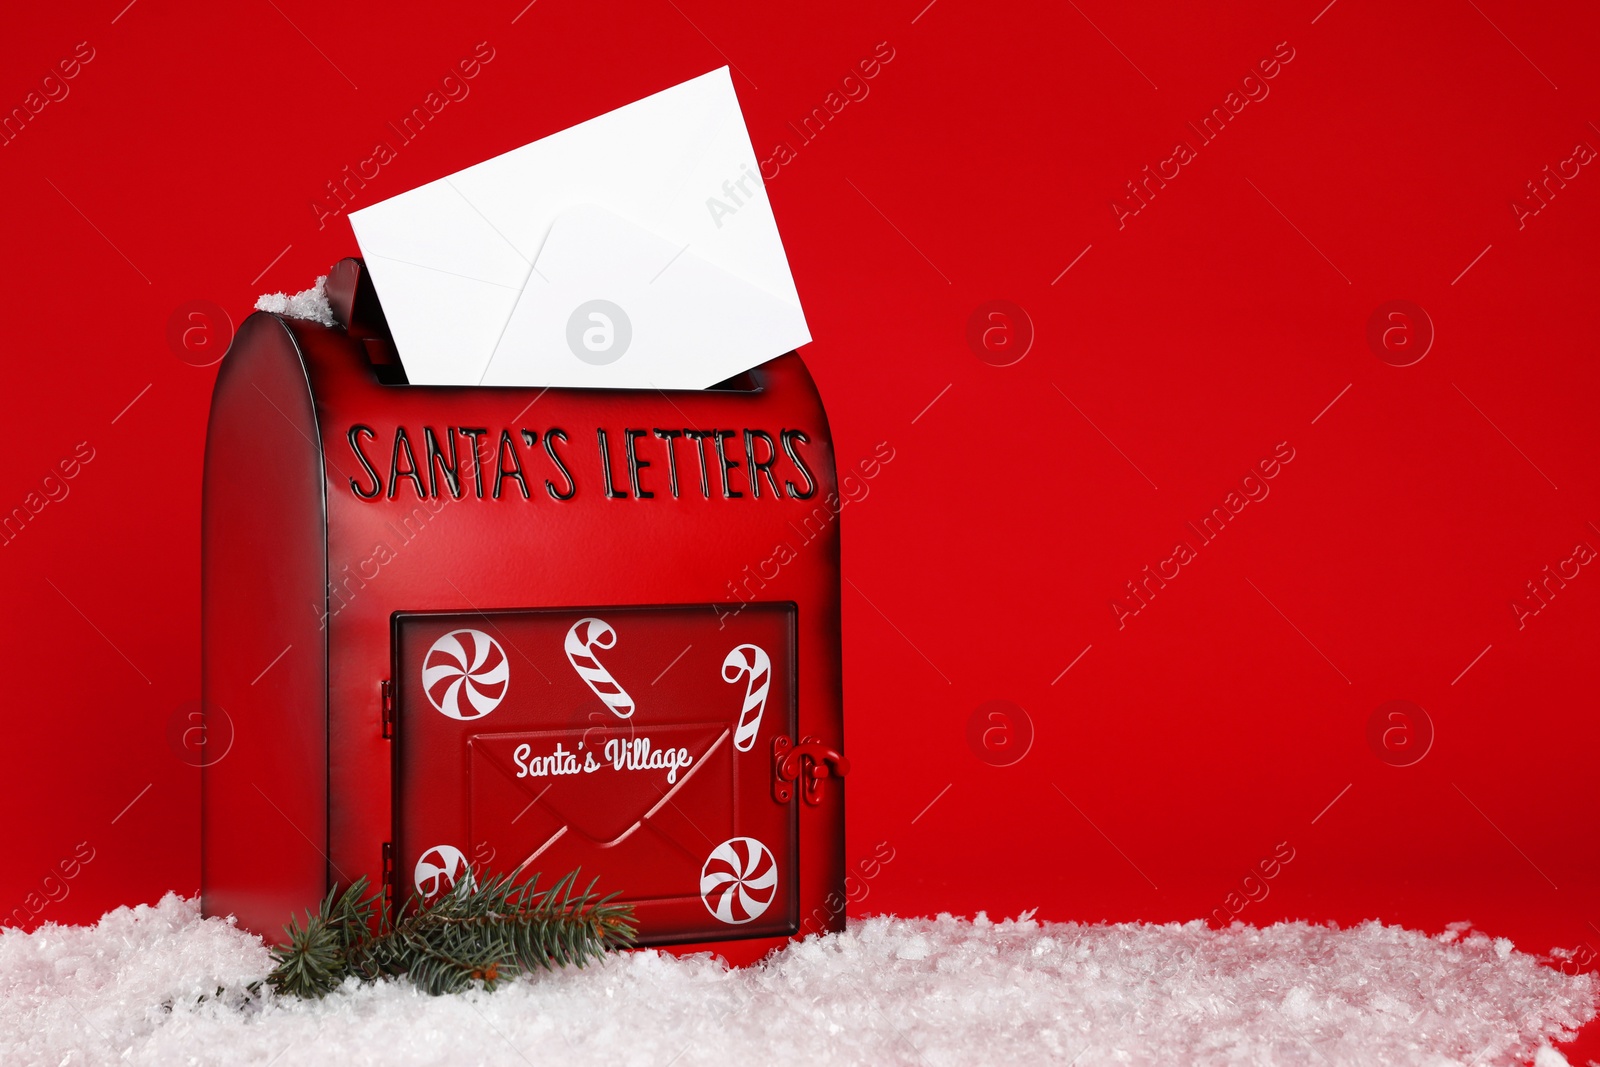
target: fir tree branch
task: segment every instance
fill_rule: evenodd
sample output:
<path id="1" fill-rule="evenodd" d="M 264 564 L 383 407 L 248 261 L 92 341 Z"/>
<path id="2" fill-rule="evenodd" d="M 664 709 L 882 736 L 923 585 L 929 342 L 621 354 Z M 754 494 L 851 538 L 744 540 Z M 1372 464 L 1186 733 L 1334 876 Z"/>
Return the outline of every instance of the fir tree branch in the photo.
<path id="1" fill-rule="evenodd" d="M 537 889 L 538 875 L 519 885 L 514 874 L 483 879 L 462 878 L 449 891 L 429 902 L 414 894 L 393 924 L 381 908 L 381 893 L 369 893 L 366 878 L 360 878 L 342 893 L 331 890 L 314 915 L 307 911 L 304 926 L 293 920 L 285 927 L 287 942 L 271 951 L 276 965 L 265 981 L 278 993 L 304 997 L 323 997 L 352 976 L 367 984 L 383 977 L 404 975 L 430 994 L 457 992 L 481 982 L 487 990 L 522 973 L 570 965 L 582 966 L 614 949 L 631 946 L 635 940 L 634 907 L 615 902 L 616 893 L 596 898 L 594 881 L 578 891 L 576 870 L 542 893 Z"/>

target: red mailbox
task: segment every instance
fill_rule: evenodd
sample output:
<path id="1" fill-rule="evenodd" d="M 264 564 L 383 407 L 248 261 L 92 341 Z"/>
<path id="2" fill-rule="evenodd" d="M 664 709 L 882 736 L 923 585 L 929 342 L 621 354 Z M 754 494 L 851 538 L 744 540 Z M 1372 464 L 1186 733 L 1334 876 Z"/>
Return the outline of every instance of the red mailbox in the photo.
<path id="1" fill-rule="evenodd" d="M 804 365 L 792 352 L 709 391 L 683 392 L 409 386 L 360 261 L 343 260 L 327 281 L 336 327 L 258 312 L 242 325 L 220 369 L 212 405 L 204 474 L 202 690 L 206 719 L 202 828 L 203 909 L 268 937 L 334 887 L 366 874 L 398 906 L 415 890 L 434 894 L 474 872 L 581 870 L 637 906 L 641 943 L 715 949 L 735 961 L 751 960 L 799 929 L 841 929 L 844 874 L 838 500 L 827 418 Z"/>

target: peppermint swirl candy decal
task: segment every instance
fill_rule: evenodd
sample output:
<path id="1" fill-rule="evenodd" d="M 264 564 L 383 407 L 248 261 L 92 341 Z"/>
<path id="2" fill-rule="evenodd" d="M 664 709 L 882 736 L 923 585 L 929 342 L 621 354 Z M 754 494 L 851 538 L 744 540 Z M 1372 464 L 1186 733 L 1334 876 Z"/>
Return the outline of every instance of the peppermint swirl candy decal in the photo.
<path id="1" fill-rule="evenodd" d="M 700 881 L 701 896 L 708 909 L 721 922 L 733 925 L 748 923 L 759 917 L 777 897 L 778 870 L 775 858 L 766 846 L 754 838 L 736 836 L 716 847 L 703 865 Z"/>
<path id="2" fill-rule="evenodd" d="M 425 851 L 419 858 L 413 870 L 415 888 L 424 900 L 430 900 L 448 891 L 464 878 L 471 885 L 472 873 L 465 855 L 456 847 L 446 844 L 435 846 Z"/>
<path id="3" fill-rule="evenodd" d="M 492 712 L 506 695 L 510 668 L 507 658 L 497 640 L 477 629 L 459 629 L 445 634 L 435 641 L 424 660 L 421 678 L 428 699 L 436 709 L 446 716 L 463 721 L 478 719 Z"/>

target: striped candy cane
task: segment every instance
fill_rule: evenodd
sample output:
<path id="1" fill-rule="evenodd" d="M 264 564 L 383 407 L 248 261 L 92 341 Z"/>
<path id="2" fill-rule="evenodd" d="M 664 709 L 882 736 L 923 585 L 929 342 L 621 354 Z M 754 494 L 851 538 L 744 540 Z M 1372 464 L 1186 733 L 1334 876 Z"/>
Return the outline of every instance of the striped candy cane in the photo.
<path id="1" fill-rule="evenodd" d="M 609 708 L 617 717 L 626 719 L 634 713 L 634 701 L 611 674 L 594 656 L 594 648 L 609 649 L 615 645 L 617 638 L 616 631 L 606 622 L 598 618 L 589 617 L 578 620 L 568 631 L 564 644 L 566 654 L 573 668 L 589 687 Z"/>
<path id="2" fill-rule="evenodd" d="M 722 671 L 725 682 L 736 683 L 741 676 L 747 676 L 747 689 L 734 740 L 737 751 L 749 751 L 754 744 L 768 696 L 771 674 L 769 657 L 763 649 L 750 644 L 742 644 L 731 650 L 724 660 Z"/>

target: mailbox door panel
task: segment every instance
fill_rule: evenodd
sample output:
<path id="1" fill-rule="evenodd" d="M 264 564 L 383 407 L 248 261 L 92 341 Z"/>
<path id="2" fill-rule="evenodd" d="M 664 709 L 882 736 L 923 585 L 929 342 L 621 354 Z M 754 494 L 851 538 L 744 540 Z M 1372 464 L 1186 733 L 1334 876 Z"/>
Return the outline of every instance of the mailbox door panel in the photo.
<path id="1" fill-rule="evenodd" d="M 394 620 L 395 823 L 393 844 L 395 900 L 441 892 L 466 873 L 542 872 L 547 881 L 575 869 L 636 906 L 642 944 L 655 944 L 791 934 L 799 928 L 797 799 L 774 790 L 774 742 L 796 735 L 795 606 L 765 603 L 721 618 L 709 605 L 399 613 Z"/>

